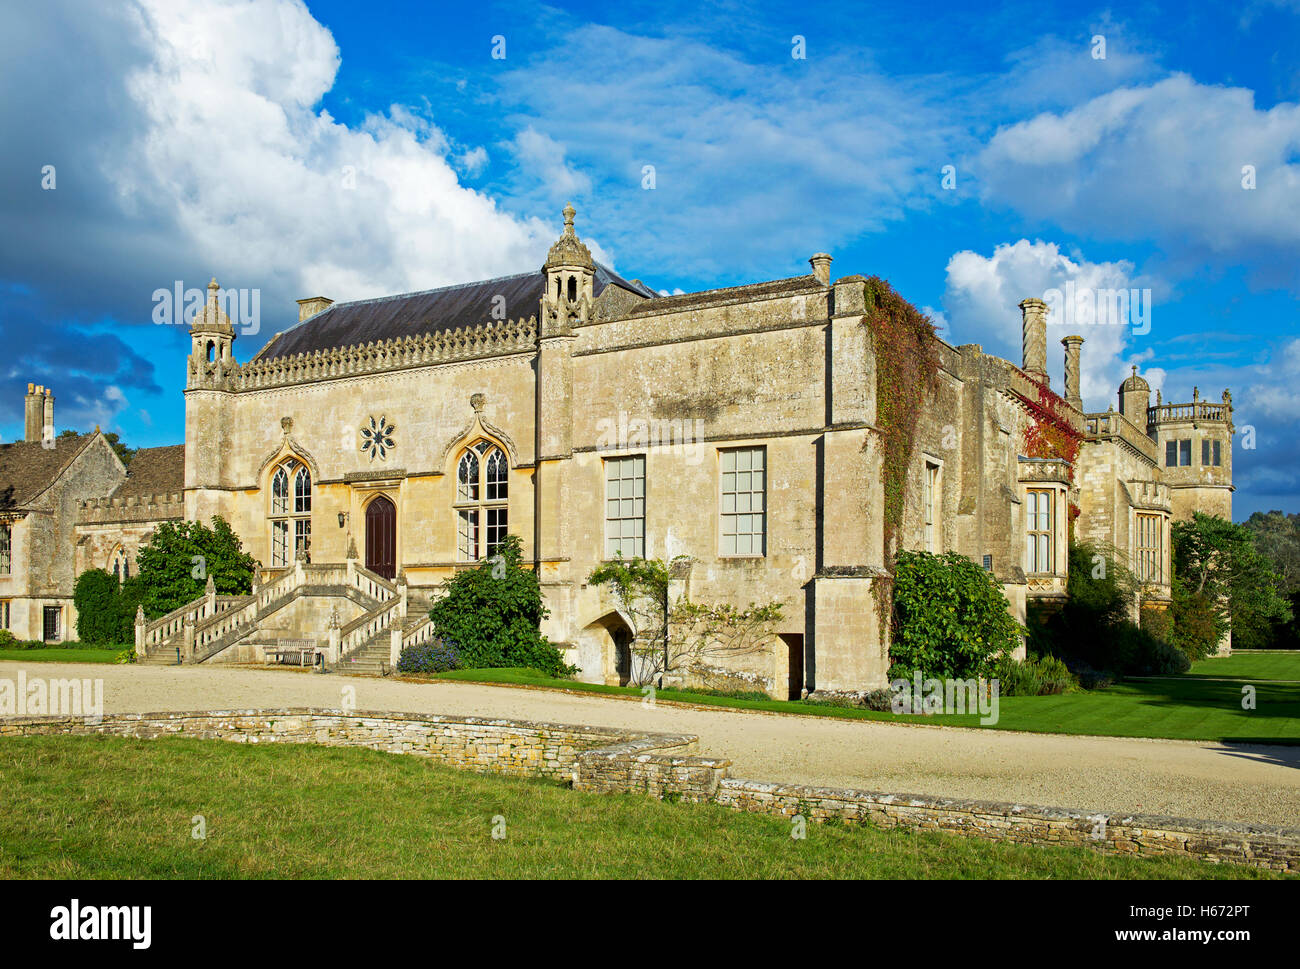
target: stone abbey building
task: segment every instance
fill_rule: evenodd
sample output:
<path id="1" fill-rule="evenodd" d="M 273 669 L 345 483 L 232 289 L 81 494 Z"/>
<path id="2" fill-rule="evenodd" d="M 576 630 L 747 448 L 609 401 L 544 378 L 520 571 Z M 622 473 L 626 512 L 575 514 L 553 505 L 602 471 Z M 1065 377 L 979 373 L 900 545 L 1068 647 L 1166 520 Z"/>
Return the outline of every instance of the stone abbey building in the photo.
<path id="1" fill-rule="evenodd" d="M 616 554 L 674 560 L 672 594 L 708 604 L 782 602 L 784 618 L 766 647 L 697 666 L 691 677 L 714 686 L 760 688 L 782 698 L 808 691 L 857 691 L 883 685 L 888 662 L 880 596 L 889 594 L 887 533 L 897 547 L 960 552 L 992 572 L 1022 620 L 1029 600 L 1064 597 L 1069 534 L 1113 544 L 1144 581 L 1143 607 L 1160 608 L 1170 599 L 1170 521 L 1200 509 L 1231 516 L 1232 401 L 1164 404 L 1135 372 L 1119 388 L 1118 409 L 1084 414 L 1078 386 L 1082 337 L 1065 334 L 1063 395 L 1048 376 L 1047 305 L 1033 298 L 1022 301 L 1023 359 L 1020 365 L 933 338 L 938 367 L 912 440 L 900 520 L 887 531 L 877 399 L 893 376 L 879 370 L 869 279 L 854 274 L 832 280 L 830 255 L 815 254 L 808 275 L 666 297 L 595 262 L 576 234 L 569 206 L 564 230 L 539 271 L 362 302 L 300 299 L 299 321 L 241 363 L 216 282 L 191 328 L 182 487 L 159 474 L 152 494 L 88 475 L 67 525 L 76 532 L 77 567 L 108 567 L 159 519 L 226 517 L 264 568 L 251 597 L 206 596 L 169 617 L 137 626 L 138 649 L 153 661 L 252 662 L 277 642 L 311 640 L 345 669 L 378 671 L 408 645 L 431 638 L 426 605 L 442 579 L 487 556 L 506 533 L 518 535 L 538 572 L 550 613 L 543 630 L 591 682 L 627 681 L 634 630 L 606 589 L 586 582 L 593 568 Z M 38 508 L 19 503 L 6 510 L 12 557 Z"/>

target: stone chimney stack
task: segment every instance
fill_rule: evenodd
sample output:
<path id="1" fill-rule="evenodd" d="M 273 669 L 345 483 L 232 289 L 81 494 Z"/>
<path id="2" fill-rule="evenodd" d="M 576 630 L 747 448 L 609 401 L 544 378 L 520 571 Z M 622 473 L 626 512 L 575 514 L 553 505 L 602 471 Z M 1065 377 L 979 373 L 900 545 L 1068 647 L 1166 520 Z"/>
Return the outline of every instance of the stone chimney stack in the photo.
<path id="1" fill-rule="evenodd" d="M 319 296 L 297 300 L 299 311 L 299 322 L 318 314 L 332 305 L 333 300 Z"/>
<path id="2" fill-rule="evenodd" d="M 813 275 L 824 285 L 830 286 L 830 265 L 832 261 L 832 257 L 826 253 L 816 253 L 809 260 L 813 270 Z"/>
<path id="3" fill-rule="evenodd" d="M 1019 304 L 1022 314 L 1022 368 L 1028 375 L 1045 385 L 1049 385 L 1050 381 L 1046 369 L 1046 327 L 1047 305 L 1043 300 L 1036 298 L 1027 298 Z"/>
<path id="4" fill-rule="evenodd" d="M 52 441 L 54 437 L 54 397 L 50 388 L 44 387 L 42 434 L 37 436 L 42 440 L 48 439 Z"/>
<path id="5" fill-rule="evenodd" d="M 1085 340 L 1081 336 L 1071 335 L 1063 338 L 1061 342 L 1065 349 L 1065 364 L 1064 368 L 1065 396 L 1066 402 L 1077 410 L 1083 411 L 1083 404 L 1081 393 L 1080 349 Z"/>
<path id="6" fill-rule="evenodd" d="M 43 402 L 43 388 L 29 382 L 24 401 L 25 425 L 24 440 L 29 442 L 42 440 Z"/>

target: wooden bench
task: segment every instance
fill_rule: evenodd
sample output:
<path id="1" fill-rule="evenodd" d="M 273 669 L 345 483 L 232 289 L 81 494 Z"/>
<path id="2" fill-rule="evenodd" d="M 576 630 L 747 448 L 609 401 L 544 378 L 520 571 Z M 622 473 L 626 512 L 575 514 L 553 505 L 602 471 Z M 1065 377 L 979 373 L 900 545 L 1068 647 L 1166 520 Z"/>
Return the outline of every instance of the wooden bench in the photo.
<path id="1" fill-rule="evenodd" d="M 271 664 L 303 666 L 314 666 L 316 662 L 316 657 L 321 654 L 317 648 L 314 640 L 281 640 L 273 647 L 268 647 L 264 650 L 267 662 Z"/>

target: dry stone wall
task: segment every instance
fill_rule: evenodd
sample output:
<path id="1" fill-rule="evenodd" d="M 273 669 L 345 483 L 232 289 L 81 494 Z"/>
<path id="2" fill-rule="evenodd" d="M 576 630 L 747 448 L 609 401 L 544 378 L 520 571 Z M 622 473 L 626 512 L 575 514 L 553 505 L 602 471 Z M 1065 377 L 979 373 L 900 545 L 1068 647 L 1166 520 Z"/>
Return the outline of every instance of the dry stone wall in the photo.
<path id="1" fill-rule="evenodd" d="M 0 738 L 56 734 L 105 734 L 143 739 L 174 736 L 252 743 L 306 743 L 427 756 L 457 768 L 510 775 L 552 778 L 584 791 L 645 794 L 662 799 L 715 803 L 735 810 L 809 819 L 959 833 L 1020 843 L 1083 846 L 1126 855 L 1176 855 L 1300 874 L 1300 829 L 1141 815 L 1109 815 L 1078 810 L 937 797 L 777 784 L 729 777 L 730 760 L 695 755 L 697 737 L 686 734 L 652 734 L 614 729 L 538 722 L 439 715 L 295 708 L 291 709 L 106 715 L 98 719 L 50 716 L 0 719 Z"/>

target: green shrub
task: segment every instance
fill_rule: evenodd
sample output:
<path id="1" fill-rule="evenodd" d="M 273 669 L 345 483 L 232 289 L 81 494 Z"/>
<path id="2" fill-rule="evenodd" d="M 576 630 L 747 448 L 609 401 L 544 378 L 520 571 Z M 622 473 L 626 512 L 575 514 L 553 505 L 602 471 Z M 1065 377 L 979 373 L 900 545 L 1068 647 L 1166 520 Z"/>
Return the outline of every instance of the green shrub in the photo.
<path id="1" fill-rule="evenodd" d="M 1010 614 L 1007 600 L 992 575 L 958 552 L 941 555 L 903 550 L 897 554 L 894 580 L 890 679 L 911 677 L 918 670 L 925 676 L 956 679 L 990 674 L 998 657 L 1018 648 L 1020 628 Z"/>
<path id="2" fill-rule="evenodd" d="M 1029 658 L 1024 661 L 1017 661 L 1009 656 L 1004 656 L 997 662 L 994 672 L 999 681 L 1000 696 L 1032 696 L 1061 694 L 1075 689 L 1078 681 L 1063 662 L 1055 657 Z"/>
<path id="3" fill-rule="evenodd" d="M 1140 615 L 1139 627 L 1156 639 L 1168 643 L 1174 643 L 1174 624 L 1171 609 L 1142 608 Z"/>
<path id="4" fill-rule="evenodd" d="M 114 657 L 113 664 L 131 664 L 136 662 L 136 654 L 134 646 L 119 651 Z"/>
<path id="5" fill-rule="evenodd" d="M 242 550 L 241 542 L 229 524 L 218 516 L 213 516 L 211 529 L 199 522 L 163 522 L 137 556 L 138 571 L 133 580 L 139 583 L 139 600 L 143 605 L 147 618 L 156 619 L 203 596 L 209 575 L 212 579 L 219 595 L 247 595 L 250 591 L 256 560 Z"/>
<path id="6" fill-rule="evenodd" d="M 90 645 L 120 641 L 121 637 L 116 634 L 116 623 L 120 582 L 115 576 L 102 569 L 90 569 L 81 573 L 76 580 L 73 598 L 77 613 L 76 629 L 80 641 Z"/>
<path id="7" fill-rule="evenodd" d="M 517 536 L 507 535 L 499 545 L 497 554 L 483 561 L 475 568 L 459 572 L 444 584 L 446 594 L 435 602 L 430 612 L 436 636 L 446 645 L 455 649 L 463 668 L 527 667 L 552 676 L 572 675 L 577 670 L 565 664 L 559 649 L 540 634 L 540 622 L 549 613 L 543 603 L 537 574 L 522 565 L 521 543 Z"/>
<path id="8" fill-rule="evenodd" d="M 15 648 L 16 638 L 11 631 L 4 629 L 0 629 L 0 649 L 11 649 Z"/>

